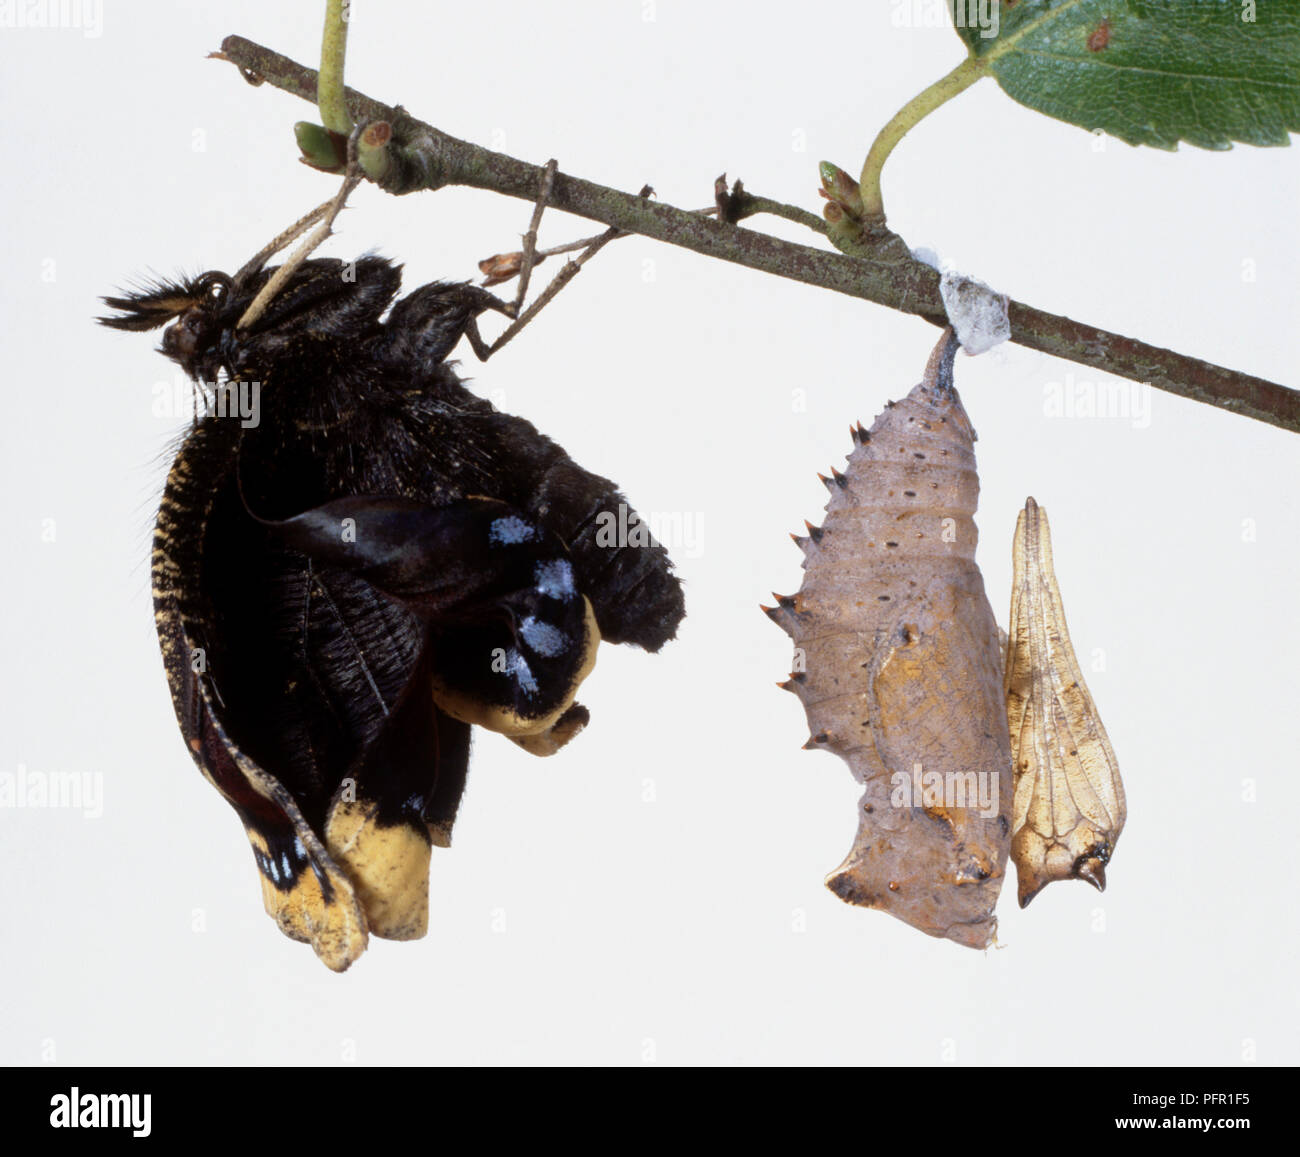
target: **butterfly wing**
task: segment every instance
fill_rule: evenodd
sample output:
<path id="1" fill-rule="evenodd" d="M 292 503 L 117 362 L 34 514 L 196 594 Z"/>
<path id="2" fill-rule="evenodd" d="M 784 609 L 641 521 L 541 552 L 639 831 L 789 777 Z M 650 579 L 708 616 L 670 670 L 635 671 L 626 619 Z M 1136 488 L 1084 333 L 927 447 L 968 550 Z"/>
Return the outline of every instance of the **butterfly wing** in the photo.
<path id="1" fill-rule="evenodd" d="M 429 668 L 433 697 L 450 716 L 515 738 L 549 733 L 571 710 L 578 687 L 592 669 L 600 636 L 590 603 L 581 590 L 565 544 L 537 521 L 503 501 L 477 496 L 437 505 L 405 497 L 342 497 L 286 520 L 266 524 L 281 542 L 321 566 L 352 575 L 414 613 L 430 629 Z"/>
<path id="2" fill-rule="evenodd" d="M 336 598 L 332 605 L 346 608 L 363 591 L 407 615 L 420 644 L 416 661 L 391 705 L 379 700 L 383 718 L 373 735 L 354 745 L 360 753 L 339 782 L 324 818 L 324 843 L 356 887 L 372 931 L 391 939 L 419 938 L 426 928 L 430 843 L 446 843 L 465 778 L 471 722 L 526 743 L 549 743 L 552 751 L 576 733 L 574 695 L 593 664 L 600 637 L 590 605 L 576 586 L 565 546 L 544 527 L 503 502 L 477 497 L 437 505 L 398 496 L 349 496 L 277 521 L 255 520 L 280 546 L 304 560 L 318 581 L 353 590 L 352 599 Z M 318 683 L 363 666 L 374 695 L 387 680 L 381 665 L 394 651 L 391 638 L 370 640 L 366 615 L 342 616 L 353 655 L 327 655 L 310 646 Z M 344 695 L 351 711 L 366 697 L 353 685 Z"/>
<path id="3" fill-rule="evenodd" d="M 393 497 L 349 496 L 279 521 L 257 519 L 244 505 L 231 463 L 235 423 L 205 423 L 192 434 L 177 459 L 160 511 L 154 554 L 158 623 L 179 720 L 198 764 L 240 815 L 252 842 L 269 911 L 289 935 L 308 940 L 331 968 L 344 968 L 364 950 L 367 931 L 396 940 L 422 936 L 426 928 L 430 847 L 448 843 L 466 774 L 471 721 L 491 726 L 529 745 L 557 747 L 578 730 L 586 714 L 572 700 L 600 642 L 590 605 L 578 589 L 563 544 L 541 525 L 504 503 L 478 498 L 437 505 Z"/>
<path id="4" fill-rule="evenodd" d="M 349 878 L 334 863 L 289 790 L 256 760 L 244 752 L 225 730 L 219 697 L 212 679 L 210 619 L 199 585 L 203 537 L 216 492 L 204 483 L 222 477 L 232 460 L 236 424 L 208 423 L 197 428 L 184 443 L 169 476 L 155 528 L 152 568 L 156 620 L 167 677 L 180 727 L 198 768 L 236 810 L 248 836 L 261 877 L 265 908 L 287 936 L 309 943 L 330 969 L 343 971 L 364 951 L 367 941 L 367 921 Z"/>

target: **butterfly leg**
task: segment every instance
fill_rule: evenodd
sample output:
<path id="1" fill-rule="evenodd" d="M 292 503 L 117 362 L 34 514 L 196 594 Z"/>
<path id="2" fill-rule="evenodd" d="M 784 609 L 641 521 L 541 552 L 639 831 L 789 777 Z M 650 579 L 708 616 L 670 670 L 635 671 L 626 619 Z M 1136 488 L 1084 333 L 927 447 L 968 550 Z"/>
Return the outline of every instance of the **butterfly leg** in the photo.
<path id="1" fill-rule="evenodd" d="M 524 235 L 522 252 L 480 263 L 485 272 L 491 271 L 484 285 L 494 285 L 515 275 L 515 257 L 518 261 L 517 275 L 519 279 L 515 300 L 507 312 L 514 320 L 489 347 L 475 341 L 477 333 L 471 334 L 471 342 L 477 356 L 484 362 L 511 341 L 580 271 L 583 265 L 610 241 L 626 234 L 615 226 L 584 242 L 577 242 L 546 253 L 539 253 L 537 249 L 537 232 L 542 214 L 552 195 L 558 162 L 553 159 L 544 166 L 539 184 L 539 192 L 529 229 Z M 524 304 L 534 266 L 547 256 L 582 248 L 578 258 L 568 260 L 545 289 L 525 311 Z M 648 185 L 641 190 L 641 197 L 649 197 L 653 191 Z M 499 264 L 500 271 L 493 268 Z"/>
<path id="2" fill-rule="evenodd" d="M 523 244 L 516 296 L 510 316 L 518 318 L 528 291 L 532 270 L 536 261 L 538 230 L 541 218 L 552 194 L 558 162 L 552 157 L 543 168 L 539 183 L 539 190 L 529 227 L 523 238 Z"/>

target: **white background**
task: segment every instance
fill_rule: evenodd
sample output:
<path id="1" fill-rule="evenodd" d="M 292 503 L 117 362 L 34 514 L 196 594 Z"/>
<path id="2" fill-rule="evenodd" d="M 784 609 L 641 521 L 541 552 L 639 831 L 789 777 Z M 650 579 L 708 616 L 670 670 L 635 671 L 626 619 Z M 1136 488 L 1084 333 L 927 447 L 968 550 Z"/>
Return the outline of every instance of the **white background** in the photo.
<path id="1" fill-rule="evenodd" d="M 541 763 L 493 734 L 478 738 L 454 849 L 434 852 L 430 935 L 417 943 L 376 942 L 347 975 L 333 975 L 264 916 L 254 863 L 236 818 L 194 768 L 174 722 L 153 632 L 147 563 L 152 516 L 183 415 L 155 415 L 153 386 L 174 376 L 152 339 L 94 327 L 99 297 L 144 273 L 233 268 L 336 186 L 297 162 L 290 126 L 313 109 L 203 56 L 234 31 L 314 64 L 323 4 L 105 2 L 101 32 L 0 28 L 4 117 L 3 506 L 0 773 L 92 772 L 103 785 L 102 818 L 67 809 L 0 809 L 0 1061 L 8 1063 L 880 1063 L 1298 1063 L 1296 694 L 1299 443 L 1294 434 L 1152 391 L 1149 419 L 1049 417 L 1050 383 L 1096 382 L 1096 373 L 1013 346 L 957 364 L 959 388 L 980 435 L 982 567 L 994 609 L 1005 624 L 1014 516 L 1030 493 L 1049 511 L 1073 639 L 1122 766 L 1131 812 L 1102 897 L 1080 882 L 1053 885 L 1022 913 L 1007 882 L 998 950 L 975 953 L 835 899 L 820 883 L 852 843 L 858 789 L 840 760 L 799 750 L 807 732 L 799 703 L 772 686 L 789 669 L 790 645 L 756 605 L 799 584 L 799 554 L 786 537 L 826 501 L 814 472 L 843 464 L 849 429 L 915 384 L 937 331 L 916 318 L 632 237 L 611 245 L 504 355 L 466 370 L 498 405 L 531 418 L 589 468 L 616 478 L 640 510 L 688 516 L 694 534 L 669 543 L 687 585 L 689 619 L 660 656 L 607 648 L 582 694 L 594 723 L 568 751 Z M 648 181 L 672 205 L 707 206 L 718 173 L 816 211 L 819 159 L 856 169 L 877 127 L 963 54 L 952 28 L 916 22 L 940 5 L 617 0 L 408 4 L 358 0 L 349 51 L 349 83 L 464 138 L 632 192 Z M 986 80 L 915 130 L 885 171 L 893 227 L 1020 300 L 1293 386 L 1300 158 L 1295 149 L 1140 151 L 1030 113 Z M 325 253 L 347 257 L 373 248 L 406 262 L 406 284 L 475 276 L 477 259 L 516 246 L 529 206 L 488 193 L 453 189 L 398 198 L 360 188 Z M 545 245 L 598 231 L 555 213 L 542 226 Z M 806 240 L 798 227 L 760 218 L 748 224 Z"/>

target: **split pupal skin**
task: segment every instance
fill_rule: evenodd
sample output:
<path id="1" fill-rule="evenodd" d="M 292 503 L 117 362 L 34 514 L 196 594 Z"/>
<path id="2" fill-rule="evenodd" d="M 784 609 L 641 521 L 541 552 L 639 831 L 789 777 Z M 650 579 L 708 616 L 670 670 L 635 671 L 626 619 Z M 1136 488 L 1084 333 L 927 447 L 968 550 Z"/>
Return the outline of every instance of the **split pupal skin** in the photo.
<path id="1" fill-rule="evenodd" d="M 768 612 L 795 642 L 795 672 L 788 686 L 804 703 L 812 737 L 808 746 L 836 752 L 864 787 L 855 845 L 825 883 L 846 903 L 882 909 L 931 935 L 980 949 L 996 941 L 994 909 L 1003 882 L 1010 842 L 1013 789 L 998 629 L 975 560 L 978 487 L 971 425 L 950 378 L 956 343 L 946 335 L 934 352 L 923 381 L 901 402 L 890 404 L 867 432 L 855 429 L 847 470 L 826 480 L 830 495 L 825 522 L 802 539 L 805 576 L 799 591 Z"/>
<path id="2" fill-rule="evenodd" d="M 1126 821 L 1126 799 L 1115 754 L 1082 675 L 1070 639 L 1054 570 L 1048 517 L 1031 496 L 1018 519 L 1013 549 L 1014 571 L 1005 677 L 1006 702 L 1016 773 L 1012 858 L 1017 870 L 1019 903 L 1023 909 L 1048 883 L 1068 879 L 1085 879 L 1100 891 L 1105 889 L 1105 870 Z"/>

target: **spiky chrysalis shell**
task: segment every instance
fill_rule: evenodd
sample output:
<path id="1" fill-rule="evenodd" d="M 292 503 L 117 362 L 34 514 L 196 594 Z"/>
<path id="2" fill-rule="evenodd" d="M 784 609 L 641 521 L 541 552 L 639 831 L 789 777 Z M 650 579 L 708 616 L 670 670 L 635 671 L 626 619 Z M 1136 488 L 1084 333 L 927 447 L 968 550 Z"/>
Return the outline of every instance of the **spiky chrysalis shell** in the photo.
<path id="1" fill-rule="evenodd" d="M 825 883 L 848 903 L 881 909 L 930 934 L 982 949 L 996 939 L 994 909 L 1006 870 L 1014 798 L 998 629 L 975 560 L 978 487 L 971 424 L 951 381 L 956 343 L 949 330 L 936 348 L 921 384 L 878 416 L 869 433 L 856 428 L 847 472 L 825 480 L 831 495 L 824 525 L 797 539 L 805 553 L 803 586 L 768 612 L 796 643 L 794 671 L 786 687 L 801 697 L 811 728 L 810 746 L 839 753 L 863 787 L 855 846 Z"/>

